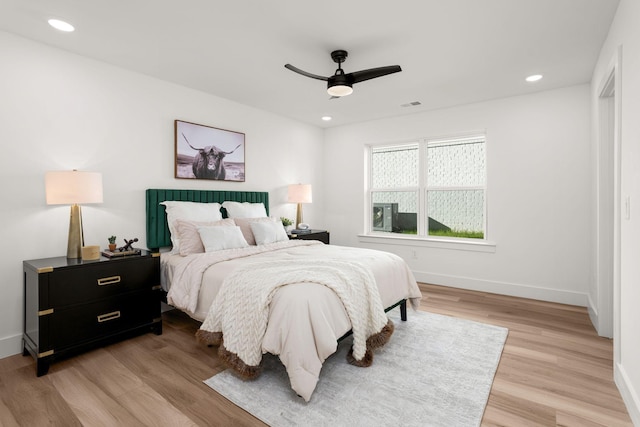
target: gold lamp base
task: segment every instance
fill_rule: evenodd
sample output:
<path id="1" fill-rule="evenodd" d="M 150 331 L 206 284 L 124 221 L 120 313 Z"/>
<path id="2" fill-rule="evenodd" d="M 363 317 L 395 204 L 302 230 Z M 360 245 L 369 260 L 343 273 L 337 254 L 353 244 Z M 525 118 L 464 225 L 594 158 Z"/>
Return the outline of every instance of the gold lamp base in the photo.
<path id="1" fill-rule="evenodd" d="M 303 218 L 302 211 L 302 203 L 297 203 L 296 222 L 296 228 L 303 222 L 302 219 Z"/>
<path id="2" fill-rule="evenodd" d="M 67 254 L 67 258 L 74 259 L 78 259 L 82 258 L 82 247 L 84 244 L 82 224 L 81 213 L 81 207 L 77 204 L 72 204 L 70 211 L 70 217 L 68 241 Z"/>

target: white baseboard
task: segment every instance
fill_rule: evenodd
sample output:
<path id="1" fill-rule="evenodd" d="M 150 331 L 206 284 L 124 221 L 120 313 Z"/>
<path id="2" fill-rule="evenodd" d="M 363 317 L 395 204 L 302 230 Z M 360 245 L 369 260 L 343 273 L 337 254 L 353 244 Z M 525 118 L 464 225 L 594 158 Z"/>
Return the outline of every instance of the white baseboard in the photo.
<path id="1" fill-rule="evenodd" d="M 598 311 L 596 306 L 593 301 L 590 294 L 587 295 L 588 300 L 587 304 L 588 314 L 591 321 L 593 325 L 597 327 L 599 321 L 598 316 Z"/>
<path id="2" fill-rule="evenodd" d="M 528 285 L 494 281 L 458 276 L 436 274 L 425 272 L 413 271 L 416 281 L 432 284 L 505 295 L 534 299 L 539 300 L 587 307 L 588 297 L 587 293 L 537 287 Z"/>
<path id="3" fill-rule="evenodd" d="M 0 358 L 3 358 L 22 353 L 22 334 L 6 337 L 0 339 Z"/>
<path id="4" fill-rule="evenodd" d="M 588 303 L 587 307 L 589 312 L 589 315 L 596 319 L 598 318 L 598 310 L 596 305 L 591 296 L 591 294 L 587 294 Z"/>
<path id="5" fill-rule="evenodd" d="M 633 387 L 622 365 L 618 363 L 614 363 L 614 380 L 622 397 L 634 426 L 640 426 L 640 399 L 637 392 Z"/>

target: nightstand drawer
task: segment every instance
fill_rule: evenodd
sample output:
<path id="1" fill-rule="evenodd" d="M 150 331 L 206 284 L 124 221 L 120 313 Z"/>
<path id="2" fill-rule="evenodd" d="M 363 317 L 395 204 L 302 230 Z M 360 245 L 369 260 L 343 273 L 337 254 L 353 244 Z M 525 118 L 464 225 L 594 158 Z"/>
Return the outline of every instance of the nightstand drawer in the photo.
<path id="1" fill-rule="evenodd" d="M 76 346 L 86 342 L 98 339 L 146 324 L 150 324 L 156 319 L 160 318 L 160 310 L 159 293 L 150 291 L 138 292 L 127 295 L 126 298 L 114 297 L 67 309 L 56 310 L 48 316 L 48 337 L 41 336 L 41 351 L 52 350 L 56 352 L 71 346 Z"/>
<path id="2" fill-rule="evenodd" d="M 90 268 L 77 268 L 56 270 L 50 273 L 49 284 L 50 289 L 48 307 L 53 308 L 77 304 L 143 289 L 149 289 L 153 286 L 161 284 L 153 258 L 139 260 L 133 263 L 126 260 L 119 260 L 112 262 L 102 262 Z"/>

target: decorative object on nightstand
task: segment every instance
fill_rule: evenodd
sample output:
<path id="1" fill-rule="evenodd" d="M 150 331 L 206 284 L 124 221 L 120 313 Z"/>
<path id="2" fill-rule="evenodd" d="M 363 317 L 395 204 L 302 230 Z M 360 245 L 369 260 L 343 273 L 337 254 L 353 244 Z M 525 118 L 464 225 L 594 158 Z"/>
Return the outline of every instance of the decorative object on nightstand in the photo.
<path id="1" fill-rule="evenodd" d="M 98 245 L 93 245 L 89 246 L 83 246 L 82 249 L 82 259 L 86 261 L 94 261 L 99 259 L 101 255 L 100 246 Z"/>
<path id="2" fill-rule="evenodd" d="M 113 235 L 108 238 L 109 246 L 108 244 L 109 251 L 113 252 L 116 250 L 117 246 L 116 241 L 117 237 L 114 235 Z"/>
<path id="3" fill-rule="evenodd" d="M 135 238 L 130 240 L 124 239 L 124 240 L 126 244 L 120 248 L 119 249 L 120 252 L 125 252 L 135 250 L 132 245 L 140 239 L 137 238 Z"/>
<path id="4" fill-rule="evenodd" d="M 299 227 L 294 229 L 289 233 L 294 234 L 308 234 L 312 232 L 312 229 L 309 228 L 308 224 L 307 224 L 302 223 L 297 226 Z"/>
<path id="5" fill-rule="evenodd" d="M 137 334 L 152 331 L 158 335 L 162 334 L 160 268 L 160 254 L 143 251 L 140 256 L 111 259 L 104 258 L 90 262 L 59 257 L 23 261 L 24 283 L 24 316 L 23 355 L 31 354 L 36 360 L 36 371 L 38 376 L 46 374 L 52 361 Z"/>
<path id="6" fill-rule="evenodd" d="M 312 203 L 312 188 L 310 184 L 296 184 L 288 186 L 288 202 L 297 204 L 296 221 L 296 228 L 300 228 L 299 226 L 302 222 L 303 215 L 302 214 L 302 203 Z"/>
<path id="7" fill-rule="evenodd" d="M 85 172 L 74 170 L 70 171 L 50 171 L 45 174 L 46 203 L 50 205 L 53 204 L 71 204 L 67 253 L 67 258 L 74 259 L 82 258 L 81 252 L 84 241 L 82 222 L 82 218 L 80 204 L 99 203 L 103 203 L 103 197 L 102 174 L 94 172 Z"/>
<path id="8" fill-rule="evenodd" d="M 290 232 L 293 228 L 293 222 L 289 219 L 285 217 L 280 217 L 280 219 L 286 232 Z"/>
<path id="9" fill-rule="evenodd" d="M 326 244 L 330 244 L 330 234 L 327 230 L 310 229 L 305 230 L 293 230 L 288 235 L 290 240 L 317 240 L 321 241 Z"/>
<path id="10" fill-rule="evenodd" d="M 106 257 L 110 258 L 134 255 L 140 255 L 141 251 L 140 249 L 133 248 L 132 244 L 138 242 L 139 238 L 135 238 L 130 240 L 124 239 L 125 245 L 121 247 L 116 249 L 112 249 L 110 243 L 108 251 L 104 250 L 102 254 Z"/>

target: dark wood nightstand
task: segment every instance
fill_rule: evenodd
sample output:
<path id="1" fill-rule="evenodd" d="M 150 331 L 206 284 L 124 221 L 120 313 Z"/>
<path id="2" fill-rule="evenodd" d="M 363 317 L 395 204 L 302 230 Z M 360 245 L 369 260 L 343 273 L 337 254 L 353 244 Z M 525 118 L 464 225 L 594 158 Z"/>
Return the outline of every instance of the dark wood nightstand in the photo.
<path id="1" fill-rule="evenodd" d="M 159 253 L 142 251 L 141 255 L 109 259 L 104 257 L 93 262 L 59 257 L 23 261 L 25 302 L 23 344 L 23 355 L 31 354 L 36 360 L 36 369 L 38 377 L 46 374 L 52 361 L 60 358 L 144 332 L 152 331 L 159 335 L 162 331 L 160 304 L 161 297 Z"/>
<path id="2" fill-rule="evenodd" d="M 289 238 L 293 240 L 297 239 L 306 240 L 317 240 L 321 241 L 326 244 L 330 244 L 330 233 L 325 230 L 320 230 L 312 229 L 307 233 L 303 233 L 297 234 L 293 232 L 288 234 Z"/>

